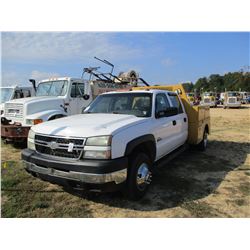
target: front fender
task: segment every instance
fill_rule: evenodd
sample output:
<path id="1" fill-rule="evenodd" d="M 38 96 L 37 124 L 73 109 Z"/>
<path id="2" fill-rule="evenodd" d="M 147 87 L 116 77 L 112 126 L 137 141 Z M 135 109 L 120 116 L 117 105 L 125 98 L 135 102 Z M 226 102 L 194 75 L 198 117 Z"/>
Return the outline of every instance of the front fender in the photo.
<path id="1" fill-rule="evenodd" d="M 49 110 L 40 112 L 27 116 L 26 115 L 26 119 L 33 119 L 31 120 L 38 119 L 42 119 L 44 121 L 48 121 L 52 116 L 56 115 L 60 115 L 67 116 L 67 113 L 63 112 L 62 110 L 56 109 L 54 110 Z"/>

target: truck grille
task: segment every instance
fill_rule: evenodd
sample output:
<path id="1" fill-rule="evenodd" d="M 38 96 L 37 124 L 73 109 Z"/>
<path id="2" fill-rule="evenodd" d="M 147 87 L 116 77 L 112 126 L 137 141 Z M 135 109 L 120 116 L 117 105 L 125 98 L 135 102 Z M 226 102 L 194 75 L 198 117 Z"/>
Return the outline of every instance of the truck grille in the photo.
<path id="1" fill-rule="evenodd" d="M 228 98 L 228 103 L 232 103 L 230 104 L 236 103 L 236 98 L 232 97 L 230 98 Z"/>
<path id="2" fill-rule="evenodd" d="M 204 98 L 204 103 L 210 103 L 210 98 Z"/>
<path id="3" fill-rule="evenodd" d="M 84 146 L 84 139 L 71 138 L 57 137 L 48 136 L 40 135 L 35 135 L 35 143 L 36 151 L 42 154 L 51 155 L 51 156 L 67 158 L 75 159 L 79 159 L 83 150 Z"/>
<path id="4" fill-rule="evenodd" d="M 11 117 L 21 119 L 23 118 L 23 104 L 15 103 L 6 103 L 5 106 L 5 116 L 7 117 Z"/>

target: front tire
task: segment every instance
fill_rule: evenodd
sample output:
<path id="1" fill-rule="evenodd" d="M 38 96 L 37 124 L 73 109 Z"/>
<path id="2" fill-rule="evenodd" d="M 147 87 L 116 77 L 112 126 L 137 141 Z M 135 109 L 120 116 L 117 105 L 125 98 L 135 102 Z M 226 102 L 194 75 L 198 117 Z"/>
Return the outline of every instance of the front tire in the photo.
<path id="1" fill-rule="evenodd" d="M 144 153 L 139 153 L 131 155 L 130 160 L 130 166 L 128 170 L 128 176 L 126 190 L 127 195 L 129 199 L 134 200 L 138 200 L 144 196 L 147 191 L 149 186 L 151 182 L 151 173 L 152 163 L 149 157 Z"/>

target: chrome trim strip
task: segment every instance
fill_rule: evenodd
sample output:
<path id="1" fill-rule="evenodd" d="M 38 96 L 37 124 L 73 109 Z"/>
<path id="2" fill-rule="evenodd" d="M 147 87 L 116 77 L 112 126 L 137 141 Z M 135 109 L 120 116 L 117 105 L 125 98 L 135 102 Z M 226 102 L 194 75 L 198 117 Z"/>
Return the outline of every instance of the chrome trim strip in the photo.
<path id="1" fill-rule="evenodd" d="M 49 147 L 50 147 L 48 143 L 44 141 L 35 140 L 35 144 L 42 146 Z M 67 149 L 69 145 L 70 144 L 64 144 L 58 143 L 58 147 L 56 148 Z M 73 149 L 78 149 L 82 150 L 84 148 L 83 144 L 82 146 L 78 145 L 74 145 Z"/>
<path id="2" fill-rule="evenodd" d="M 98 184 L 102 184 L 110 182 L 114 182 L 117 184 L 121 183 L 125 181 L 127 177 L 127 169 L 125 169 L 105 174 L 94 174 L 77 172 L 71 171 L 67 172 L 58 170 L 51 168 L 47 168 L 41 167 L 29 162 L 25 161 L 23 161 L 26 169 L 34 172 L 46 175 L 72 180 L 78 181 L 86 183 Z"/>
<path id="3" fill-rule="evenodd" d="M 70 162 L 78 161 L 82 158 L 83 152 L 82 150 L 80 153 L 80 157 L 78 158 L 74 158 L 66 157 L 58 156 L 47 154 L 41 153 L 37 151 L 36 152 L 36 153 L 42 156 L 48 158 L 46 159 L 58 160 L 62 160 Z"/>
<path id="4" fill-rule="evenodd" d="M 35 135 L 38 135 L 48 137 L 58 138 L 67 139 L 79 139 L 84 141 L 85 144 L 86 138 L 84 137 L 79 137 L 69 136 L 55 135 L 46 134 L 36 133 L 35 131 Z"/>

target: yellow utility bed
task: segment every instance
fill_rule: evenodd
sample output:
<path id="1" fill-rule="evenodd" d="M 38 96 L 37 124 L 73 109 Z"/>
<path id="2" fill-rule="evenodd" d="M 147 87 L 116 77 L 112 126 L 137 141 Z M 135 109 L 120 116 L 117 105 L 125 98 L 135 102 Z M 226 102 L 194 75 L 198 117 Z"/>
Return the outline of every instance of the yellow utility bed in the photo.
<path id="1" fill-rule="evenodd" d="M 183 104 L 188 117 L 188 143 L 191 144 L 198 144 L 202 141 L 204 132 L 206 130 L 209 134 L 210 130 L 210 108 L 207 106 L 201 106 L 199 105 L 195 106 L 191 105 L 189 101 L 185 91 L 181 83 L 176 85 L 155 86 L 143 87 L 134 87 L 133 90 L 157 89 L 177 92 Z"/>

